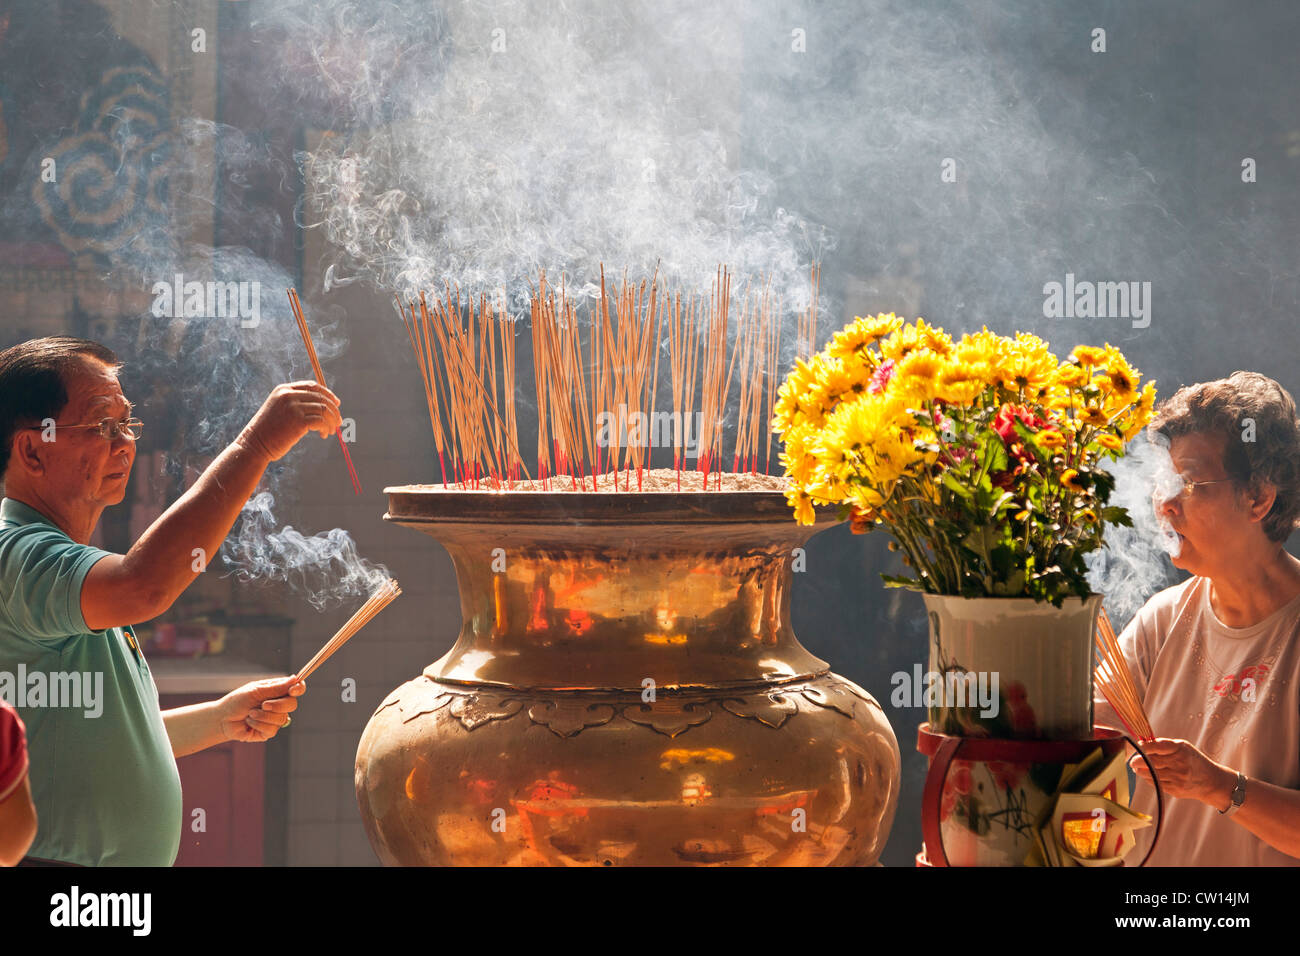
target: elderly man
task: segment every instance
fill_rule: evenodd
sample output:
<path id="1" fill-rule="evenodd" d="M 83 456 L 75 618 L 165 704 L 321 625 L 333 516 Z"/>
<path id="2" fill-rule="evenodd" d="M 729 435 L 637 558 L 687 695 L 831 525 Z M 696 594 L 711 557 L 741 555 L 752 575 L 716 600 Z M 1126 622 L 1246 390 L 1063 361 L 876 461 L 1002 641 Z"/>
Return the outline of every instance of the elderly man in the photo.
<path id="1" fill-rule="evenodd" d="M 1237 372 L 1228 378 L 1183 388 L 1158 408 L 1150 428 L 1170 440 L 1169 453 L 1182 482 L 1173 498 L 1156 497 L 1154 504 L 1179 538 L 1180 550 L 1173 563 L 1193 576 L 1153 596 L 1120 635 L 1120 642 L 1157 740 L 1144 746 L 1166 797 L 1162 835 L 1148 865 L 1300 865 L 1300 562 L 1283 547 L 1300 517 L 1300 424 L 1292 397 L 1275 381 L 1257 373 Z M 1113 710 L 1101 698 L 1095 702 L 1097 724 L 1121 727 Z M 1154 792 L 1143 784 L 1135 794 L 1134 807 L 1155 814 Z M 1145 764 L 1138 756 L 1130 761 L 1143 781 L 1151 780 Z M 1150 830 L 1140 832 L 1136 852 L 1146 853 Z"/>
<path id="2" fill-rule="evenodd" d="M 242 433 L 124 555 L 87 545 L 104 509 L 123 500 L 141 428 L 119 384 L 117 359 L 109 349 L 89 341 L 62 336 L 26 342 L 0 352 L 0 473 L 6 495 L 0 505 L 0 671 L 48 675 L 75 672 L 103 676 L 102 713 L 32 701 L 19 711 L 27 727 L 32 791 L 40 825 L 27 862 L 90 865 L 172 865 L 178 851 L 182 819 L 181 790 L 175 759 L 230 740 L 265 741 L 288 723 L 304 686 L 291 678 L 248 684 L 213 702 L 161 712 L 155 683 L 130 626 L 162 614 L 197 576 L 195 552 L 214 556 L 270 462 L 283 457 L 309 430 L 330 437 L 341 424 L 337 396 L 313 382 L 277 386 Z"/>

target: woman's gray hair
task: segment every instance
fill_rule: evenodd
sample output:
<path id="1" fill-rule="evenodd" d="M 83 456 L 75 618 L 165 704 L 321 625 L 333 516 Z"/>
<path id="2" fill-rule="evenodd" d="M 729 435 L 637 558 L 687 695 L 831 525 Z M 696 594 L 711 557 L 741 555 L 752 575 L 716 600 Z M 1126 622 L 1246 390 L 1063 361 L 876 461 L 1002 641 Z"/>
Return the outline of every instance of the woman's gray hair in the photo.
<path id="1" fill-rule="evenodd" d="M 1225 472 L 1240 487 L 1256 491 L 1264 481 L 1276 487 L 1276 498 L 1261 527 L 1271 541 L 1285 542 L 1300 519 L 1300 426 L 1293 397 L 1275 380 L 1255 372 L 1237 371 L 1227 378 L 1181 387 L 1175 394 L 1158 405 L 1148 429 L 1170 439 L 1190 433 L 1214 434 L 1223 438 Z"/>

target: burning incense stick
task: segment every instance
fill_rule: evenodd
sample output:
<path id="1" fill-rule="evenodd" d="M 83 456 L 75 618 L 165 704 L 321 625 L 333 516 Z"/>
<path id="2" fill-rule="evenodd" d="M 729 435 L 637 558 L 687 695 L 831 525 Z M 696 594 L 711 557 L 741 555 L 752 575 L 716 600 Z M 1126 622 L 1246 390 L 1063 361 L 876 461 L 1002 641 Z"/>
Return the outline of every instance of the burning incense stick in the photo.
<path id="1" fill-rule="evenodd" d="M 353 636 L 391 602 L 402 593 L 396 581 L 388 578 L 352 616 L 342 628 L 326 643 L 296 675 L 296 680 L 302 681 L 323 664 Z"/>
<path id="2" fill-rule="evenodd" d="M 1128 731 L 1140 741 L 1154 740 L 1154 736 L 1126 661 L 1105 610 L 1103 607 L 1099 616 L 1097 634 L 1098 639 L 1094 645 L 1096 664 L 1094 672 L 1094 680 Z"/>
<path id="3" fill-rule="evenodd" d="M 672 292 L 657 271 L 643 279 L 605 277 L 604 264 L 589 310 L 580 316 L 586 294 L 572 295 L 565 277 L 552 286 L 543 271 L 530 289 L 528 312 L 537 419 L 537 485 L 523 466 L 516 410 L 515 320 L 506 313 L 504 289 L 498 300 L 465 298 L 448 284 L 441 295 L 419 294 L 419 302 L 397 300 L 424 389 L 444 484 L 467 489 L 507 489 L 522 481 L 541 490 L 573 490 L 609 487 L 616 491 L 640 489 L 660 444 L 669 445 L 679 488 L 689 452 L 696 458 L 696 489 L 720 490 L 725 464 L 723 424 L 736 429 L 731 472 L 756 474 L 772 467 L 770 424 L 782 366 L 781 304 L 773 299 L 770 279 L 746 285 L 737 322 L 731 316 L 732 273 L 720 265 L 710 291 Z M 798 350 L 816 339 L 816 288 L 809 308 L 799 317 Z M 659 390 L 661 351 L 667 349 L 664 390 Z M 660 412 L 660 393 L 671 389 L 671 408 Z M 671 440 L 660 441 L 665 421 L 673 426 Z"/>
<path id="4" fill-rule="evenodd" d="M 291 288 L 287 291 L 293 312 L 305 345 L 317 382 L 325 387 L 325 379 L 310 334 L 296 290 Z M 336 435 L 343 453 L 355 494 L 360 495 L 363 491 L 341 431 L 337 431 Z"/>

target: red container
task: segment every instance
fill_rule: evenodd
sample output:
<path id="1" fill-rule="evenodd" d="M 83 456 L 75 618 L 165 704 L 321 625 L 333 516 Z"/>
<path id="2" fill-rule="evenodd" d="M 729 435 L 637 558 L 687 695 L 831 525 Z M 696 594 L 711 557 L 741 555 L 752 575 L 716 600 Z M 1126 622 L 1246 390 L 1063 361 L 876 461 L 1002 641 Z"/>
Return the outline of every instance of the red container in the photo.
<path id="1" fill-rule="evenodd" d="M 963 785 L 946 786 L 956 763 L 956 773 L 971 777 L 970 767 L 982 768 L 997 778 L 1023 773 L 1024 768 L 1062 767 L 1066 764 L 1077 763 L 1100 747 L 1106 760 L 1123 751 L 1126 743 L 1133 747 L 1146 762 L 1155 783 L 1157 806 L 1154 837 L 1149 850 L 1139 866 L 1144 864 L 1158 842 L 1163 814 L 1163 795 L 1150 764 L 1138 743 L 1118 731 L 1096 727 L 1092 737 L 1078 740 L 1050 740 L 960 737 L 931 732 L 927 722 L 918 727 L 917 750 L 931 758 L 922 799 L 923 851 L 917 855 L 917 866 L 982 865 L 974 862 L 955 864 L 949 859 L 955 851 L 969 862 L 976 858 L 976 850 L 969 847 L 944 846 L 942 821 L 952 813 L 951 799 Z M 972 833 L 971 841 L 980 839 Z"/>

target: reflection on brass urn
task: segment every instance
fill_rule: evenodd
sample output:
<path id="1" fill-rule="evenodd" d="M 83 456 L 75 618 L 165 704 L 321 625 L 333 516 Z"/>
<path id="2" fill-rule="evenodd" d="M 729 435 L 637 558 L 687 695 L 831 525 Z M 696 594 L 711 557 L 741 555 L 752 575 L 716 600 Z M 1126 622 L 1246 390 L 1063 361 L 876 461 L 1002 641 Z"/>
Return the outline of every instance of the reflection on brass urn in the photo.
<path id="1" fill-rule="evenodd" d="M 900 760 L 895 736 L 877 701 L 799 645 L 789 623 L 792 554 L 831 520 L 799 527 L 779 492 L 724 492 L 691 494 L 480 492 L 413 486 L 389 489 L 389 520 L 426 532 L 448 548 L 457 572 L 464 621 L 458 641 L 445 656 L 383 700 L 362 735 L 356 762 L 356 792 L 369 839 L 383 862 L 392 865 L 838 865 L 876 863 L 888 836 L 897 804 Z"/>

